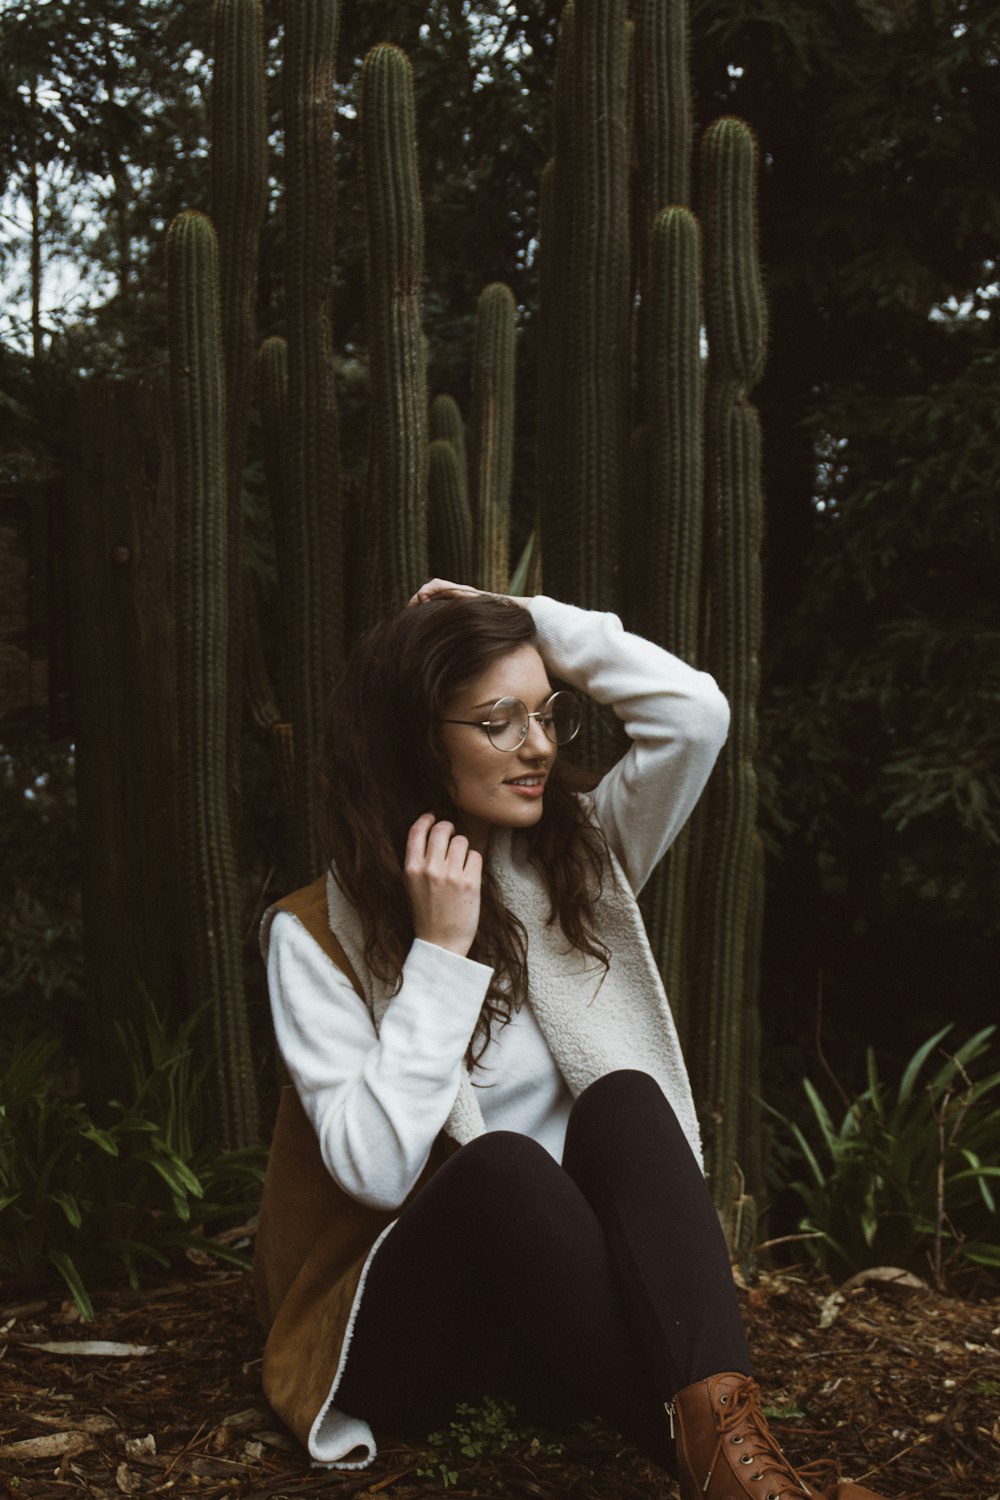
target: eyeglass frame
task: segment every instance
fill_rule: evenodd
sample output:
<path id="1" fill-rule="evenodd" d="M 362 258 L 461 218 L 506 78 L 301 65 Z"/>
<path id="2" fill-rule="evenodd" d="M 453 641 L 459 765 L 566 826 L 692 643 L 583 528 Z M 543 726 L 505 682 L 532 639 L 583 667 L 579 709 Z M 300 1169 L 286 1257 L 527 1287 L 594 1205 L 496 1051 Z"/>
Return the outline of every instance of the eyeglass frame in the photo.
<path id="1" fill-rule="evenodd" d="M 563 695 L 577 704 L 580 709 L 580 721 L 569 738 L 561 742 L 550 739 L 541 725 L 548 743 L 556 747 L 570 743 L 579 732 L 582 721 L 582 704 L 577 694 L 571 689 L 557 689 L 552 692 L 541 709 L 530 713 L 523 701 L 510 695 L 505 695 L 496 701 L 491 708 L 489 717 L 482 721 L 443 719 L 438 722 L 450 724 L 461 724 L 485 729 L 490 743 L 500 753 L 510 754 L 520 750 L 527 740 L 530 729 L 530 720 L 542 718 L 555 698 Z M 527 722 L 518 744 L 505 749 L 496 744 L 489 731 L 493 713 L 499 705 L 506 701 L 513 701 L 523 705 Z"/>

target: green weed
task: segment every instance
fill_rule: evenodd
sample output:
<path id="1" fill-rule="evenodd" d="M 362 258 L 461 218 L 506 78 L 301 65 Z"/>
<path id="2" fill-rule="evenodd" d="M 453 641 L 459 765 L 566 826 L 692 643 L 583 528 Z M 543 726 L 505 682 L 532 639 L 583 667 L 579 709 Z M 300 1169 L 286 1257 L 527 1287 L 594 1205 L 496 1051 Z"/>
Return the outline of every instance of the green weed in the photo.
<path id="1" fill-rule="evenodd" d="M 922 1045 L 908 1062 L 894 1091 L 878 1077 L 873 1049 L 867 1052 L 867 1087 L 852 1100 L 830 1075 L 845 1111 L 837 1119 L 811 1080 L 803 1080 L 814 1127 L 809 1133 L 768 1105 L 787 1133 L 775 1148 L 775 1182 L 797 1194 L 804 1211 L 798 1224 L 808 1256 L 835 1278 L 874 1265 L 894 1265 L 932 1276 L 940 1288 L 956 1270 L 979 1266 L 1000 1269 L 1000 1239 L 997 1234 L 995 1188 L 1000 1172 L 1000 1071 L 973 1081 L 968 1070 L 987 1053 L 996 1027 L 981 1029 L 952 1054 L 939 1047 L 951 1027 L 947 1025 Z"/>
<path id="2" fill-rule="evenodd" d="M 144 1267 L 168 1267 L 175 1256 L 192 1247 L 244 1267 L 247 1259 L 208 1236 L 223 1221 L 238 1222 L 256 1209 L 266 1158 L 263 1148 L 221 1154 L 203 1139 L 201 1101 L 207 1061 L 194 1065 L 197 1017 L 170 1035 L 150 1004 L 143 1028 L 119 1027 L 131 1081 L 127 1099 L 109 1101 L 109 1122 L 99 1126 L 81 1101 L 68 1100 L 52 1089 L 51 1073 L 57 1045 L 41 1038 L 18 1039 L 0 1079 L 0 1277 L 22 1285 L 36 1284 L 54 1271 L 61 1277 L 85 1320 L 94 1317 L 89 1287 L 117 1266 L 134 1288 Z"/>

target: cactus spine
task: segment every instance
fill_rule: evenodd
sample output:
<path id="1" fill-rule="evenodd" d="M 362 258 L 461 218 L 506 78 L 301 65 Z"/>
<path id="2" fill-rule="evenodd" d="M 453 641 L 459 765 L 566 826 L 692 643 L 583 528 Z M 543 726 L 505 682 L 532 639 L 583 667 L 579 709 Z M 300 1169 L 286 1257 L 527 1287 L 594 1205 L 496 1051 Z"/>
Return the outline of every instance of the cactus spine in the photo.
<path id="1" fill-rule="evenodd" d="M 477 586 L 492 592 L 506 592 L 509 582 L 510 497 L 513 467 L 515 352 L 515 303 L 510 289 L 501 283 L 490 284 L 482 291 L 478 304 L 473 362 L 473 461 L 476 490 L 474 525 L 475 556 L 473 574 Z"/>
<path id="2" fill-rule="evenodd" d="M 334 122 L 333 92 L 340 7 L 331 0 L 299 0 L 285 8 L 284 106 L 286 163 L 286 290 L 288 347 L 287 485 L 283 487 L 289 542 L 289 571 L 284 587 L 291 604 L 292 626 L 286 649 L 295 751 L 295 804 L 294 875 L 303 882 L 313 878 L 324 864 L 318 836 L 318 792 L 312 764 L 321 743 L 326 696 L 342 657 L 344 621 L 339 466 L 333 347 L 334 258 L 333 239 L 335 196 L 333 142 Z"/>
<path id="3" fill-rule="evenodd" d="M 169 380 L 177 497 L 176 584 L 179 749 L 178 792 L 183 893 L 187 904 L 185 946 L 193 998 L 211 1003 L 223 1144 L 236 1147 L 258 1139 L 254 1079 L 244 1003 L 239 898 L 233 855 L 227 779 L 228 749 L 229 531 L 225 475 L 226 413 L 219 301 L 217 241 L 211 222 L 200 213 L 184 212 L 174 220 L 167 239 Z"/>
<path id="4" fill-rule="evenodd" d="M 379 44 L 368 53 L 362 66 L 359 101 L 367 239 L 368 338 L 371 375 L 371 429 L 366 504 L 370 555 L 377 569 L 368 592 L 372 606 L 383 609 L 402 606 L 427 575 L 426 501 L 428 460 L 426 360 L 422 330 L 423 218 L 417 171 L 412 75 L 407 56 L 395 45 Z"/>
<path id="5" fill-rule="evenodd" d="M 716 1200 L 732 1233 L 731 1206 L 740 1194 L 736 1170 L 745 1120 L 741 1091 L 748 1034 L 746 1014 L 753 1001 L 754 979 L 747 965 L 756 941 L 750 925 L 755 908 L 756 716 L 761 630 L 760 554 L 762 522 L 760 429 L 756 411 L 746 398 L 764 366 L 766 311 L 758 261 L 755 189 L 757 154 L 753 135 L 741 121 L 721 118 L 706 131 L 702 144 L 703 225 L 705 241 L 706 322 L 709 345 L 706 421 L 708 534 L 711 539 L 709 585 L 711 604 L 703 659 L 730 700 L 732 720 L 729 738 L 707 789 L 704 810 L 705 831 L 693 911 L 699 914 L 694 946 L 699 1008 L 692 1058 L 697 1093 L 710 1110 L 715 1125 L 706 1142 L 706 1166 L 716 1185 Z"/>

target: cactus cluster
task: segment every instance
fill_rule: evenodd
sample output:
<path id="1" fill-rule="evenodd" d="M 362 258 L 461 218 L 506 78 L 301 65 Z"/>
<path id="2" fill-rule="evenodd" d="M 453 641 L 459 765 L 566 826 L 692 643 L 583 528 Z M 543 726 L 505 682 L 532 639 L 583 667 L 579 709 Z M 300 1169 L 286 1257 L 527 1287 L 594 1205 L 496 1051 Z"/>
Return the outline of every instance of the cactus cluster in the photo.
<path id="1" fill-rule="evenodd" d="M 691 211 L 691 109 L 688 76 L 688 12 L 685 0 L 637 0 L 628 19 L 626 0 L 569 0 L 561 19 L 554 100 L 555 154 L 542 180 L 540 271 L 541 325 L 539 483 L 546 587 L 593 607 L 618 608 L 632 627 L 715 676 L 732 703 L 732 733 L 702 804 L 667 856 L 644 896 L 648 926 L 688 1049 L 695 1092 L 705 1127 L 708 1170 L 718 1206 L 731 1232 L 746 1183 L 758 1187 L 757 1165 L 744 1148 L 750 1095 L 756 1088 L 753 1007 L 761 873 L 756 848 L 755 715 L 760 637 L 761 434 L 748 396 L 763 368 L 766 316 L 758 263 L 755 209 L 756 149 L 748 128 L 740 120 L 717 120 L 702 138 L 699 217 Z M 592 734 L 587 748 L 599 758 L 602 741 Z"/>
<path id="2" fill-rule="evenodd" d="M 622 612 L 628 624 L 715 675 L 732 703 L 733 733 L 703 803 L 646 894 L 649 927 L 688 1043 L 697 1098 L 706 1118 L 711 1179 L 725 1221 L 740 1170 L 753 1178 L 754 1164 L 738 1157 L 746 1068 L 754 1066 L 753 977 L 761 884 L 753 761 L 760 626 L 760 431 L 748 397 L 763 367 L 766 316 L 757 261 L 754 140 L 739 120 L 716 121 L 702 139 L 699 217 L 692 212 L 688 8 L 677 0 L 568 0 L 561 17 L 554 103 L 554 156 L 543 173 L 540 204 L 537 527 L 516 568 L 509 553 L 515 414 L 516 304 L 505 285 L 486 286 L 477 309 L 468 433 L 455 401 L 439 395 L 429 409 L 420 289 L 426 273 L 411 68 L 399 47 L 379 43 L 364 60 L 360 79 L 359 120 L 367 243 L 369 462 L 363 486 L 340 476 L 333 358 L 333 93 L 338 7 L 329 0 L 302 0 L 285 10 L 284 104 L 287 339 L 268 339 L 255 364 L 284 615 L 280 678 L 289 700 L 279 707 L 263 666 L 252 608 L 243 629 L 251 713 L 274 743 L 295 814 L 289 875 L 309 879 L 322 867 L 313 769 L 326 693 L 346 647 L 346 580 L 363 570 L 360 597 L 367 620 L 401 604 L 430 571 L 496 589 L 540 589 L 589 606 Z M 201 293 L 180 287 L 190 215 L 171 238 L 172 381 L 181 481 L 192 496 L 212 492 L 216 527 L 230 495 L 230 519 L 212 557 L 218 600 L 197 605 L 214 631 L 241 587 L 233 563 L 250 378 L 248 303 L 259 203 L 248 176 L 262 182 L 261 94 L 245 73 L 261 75 L 259 0 L 216 0 L 216 213 L 232 254 L 223 291 L 224 356 Z M 213 938 L 237 931 L 235 908 L 220 888 L 199 894 Z M 225 802 L 225 767 L 218 785 L 192 779 L 186 792 L 195 821 Z M 190 668 L 219 687 L 227 656 L 206 638 Z M 584 747 L 597 760 L 615 750 L 614 736 L 596 720 L 587 726 Z M 195 456 L 210 409 L 218 431 L 210 471 Z M 209 405 L 180 415 L 195 367 Z M 242 1033 L 215 978 L 219 1025 Z"/>

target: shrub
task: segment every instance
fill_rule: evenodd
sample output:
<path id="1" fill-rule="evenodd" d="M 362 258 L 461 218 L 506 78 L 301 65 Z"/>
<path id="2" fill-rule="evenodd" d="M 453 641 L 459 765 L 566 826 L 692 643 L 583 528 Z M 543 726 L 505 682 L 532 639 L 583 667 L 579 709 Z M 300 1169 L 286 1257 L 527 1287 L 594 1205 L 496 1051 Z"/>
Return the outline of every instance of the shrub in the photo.
<path id="1" fill-rule="evenodd" d="M 201 1094 L 209 1059 L 196 1068 L 193 1061 L 197 1016 L 171 1037 L 149 1004 L 144 1029 L 118 1027 L 131 1077 L 128 1102 L 109 1101 L 109 1124 L 98 1125 L 83 1103 L 62 1097 L 52 1088 L 51 1071 L 58 1044 L 41 1038 L 18 1037 L 0 1081 L 0 1276 L 18 1285 L 36 1284 L 56 1270 L 66 1283 L 84 1319 L 94 1316 L 88 1287 L 117 1267 L 136 1288 L 143 1265 L 169 1266 L 177 1254 L 193 1248 L 245 1267 L 246 1258 L 206 1234 L 206 1229 L 244 1218 L 256 1208 L 267 1153 L 260 1147 L 222 1154 L 202 1138 Z"/>
<path id="2" fill-rule="evenodd" d="M 1000 1176 L 1000 1071 L 972 1081 L 968 1069 L 988 1052 L 995 1026 L 979 1031 L 952 1055 L 941 1049 L 937 1070 L 929 1074 L 932 1056 L 952 1027 L 945 1026 L 920 1047 L 907 1064 L 894 1092 L 879 1078 L 872 1048 L 867 1053 L 867 1088 L 851 1101 L 831 1073 L 845 1110 L 838 1125 L 813 1082 L 802 1080 L 812 1115 L 810 1134 L 768 1105 L 787 1133 L 775 1146 L 774 1180 L 797 1196 L 804 1210 L 798 1226 L 809 1254 L 823 1270 L 838 1278 L 871 1265 L 893 1265 L 932 1275 L 940 1288 L 952 1273 L 976 1265 L 1000 1269 L 1000 1240 L 995 1217 L 994 1179 Z"/>

